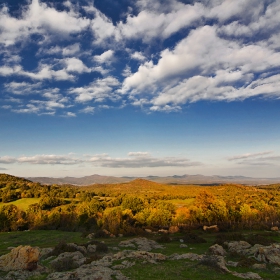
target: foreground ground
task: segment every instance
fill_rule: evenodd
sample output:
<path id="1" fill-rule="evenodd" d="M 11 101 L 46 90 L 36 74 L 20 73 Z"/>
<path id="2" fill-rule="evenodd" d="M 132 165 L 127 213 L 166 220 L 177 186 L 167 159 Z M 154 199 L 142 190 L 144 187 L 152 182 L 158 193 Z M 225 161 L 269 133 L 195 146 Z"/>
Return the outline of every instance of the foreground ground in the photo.
<path id="1" fill-rule="evenodd" d="M 62 242 L 83 245 L 86 249 L 90 245 L 106 244 L 94 252 L 83 252 L 84 261 L 85 265 L 78 268 L 70 265 L 74 264 L 69 261 L 69 255 L 66 263 L 62 263 L 58 266 L 52 265 L 52 261 L 56 259 L 58 254 L 41 256 L 39 264 L 45 268 L 39 273 L 29 272 L 25 275 L 2 271 L 0 275 L 3 279 L 16 280 L 27 279 L 32 280 L 53 279 L 136 279 L 179 279 L 242 279 L 233 273 L 241 273 L 240 275 L 251 277 L 261 277 L 248 279 L 280 279 L 280 250 L 277 246 L 280 240 L 280 236 L 278 232 L 253 231 L 229 233 L 205 233 L 201 231 L 191 232 L 182 232 L 168 235 L 148 234 L 144 237 L 87 238 L 82 237 L 81 233 L 75 232 L 49 231 L 27 231 L 20 232 L 0 233 L 0 255 L 4 255 L 11 251 L 11 247 L 16 247 L 20 245 L 26 245 L 37 246 L 41 248 L 52 248 Z M 223 242 L 238 241 L 246 240 L 255 248 L 254 243 L 263 243 L 262 248 L 268 248 L 272 242 L 279 255 L 279 264 L 261 261 L 248 254 L 243 254 L 244 250 L 239 253 L 237 247 L 231 251 Z M 221 243 L 227 252 L 224 257 L 227 271 L 219 266 L 210 256 L 209 247 L 217 243 Z M 104 269 L 97 278 L 93 274 L 87 278 L 79 278 L 82 273 L 98 267 Z M 243 274 L 250 272 L 253 274 Z M 231 264 L 238 265 L 235 267 Z"/>

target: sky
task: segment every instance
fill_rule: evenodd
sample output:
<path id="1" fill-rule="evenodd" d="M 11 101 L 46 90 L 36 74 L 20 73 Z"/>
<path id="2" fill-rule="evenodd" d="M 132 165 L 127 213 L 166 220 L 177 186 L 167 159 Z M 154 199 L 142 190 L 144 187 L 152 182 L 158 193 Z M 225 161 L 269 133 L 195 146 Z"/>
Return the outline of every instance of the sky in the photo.
<path id="1" fill-rule="evenodd" d="M 280 177 L 280 1 L 266 0 L 203 0 L 199 1 L 185 0 L 84 0 L 78 1 L 0 0 L 0 172 L 25 177 L 49 176 L 54 177 L 74 176 L 78 177 L 95 174 L 117 176 L 167 176 L 189 174 L 262 177 Z"/>

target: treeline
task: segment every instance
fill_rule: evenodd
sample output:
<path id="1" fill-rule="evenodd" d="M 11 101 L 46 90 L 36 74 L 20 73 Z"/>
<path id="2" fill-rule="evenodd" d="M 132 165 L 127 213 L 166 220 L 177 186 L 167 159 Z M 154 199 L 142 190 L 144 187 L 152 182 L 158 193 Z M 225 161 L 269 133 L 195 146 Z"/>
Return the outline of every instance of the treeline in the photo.
<path id="1" fill-rule="evenodd" d="M 119 188 L 118 192 L 112 191 L 108 186 L 102 190 L 101 185 L 96 189 L 81 188 L 70 186 L 47 186 L 14 177 L 10 181 L 7 175 L 3 176 L 5 180 L 0 176 L 0 198 L 2 202 L 0 209 L 0 231 L 10 231 L 30 229 L 58 229 L 74 231 L 90 231 L 102 228 L 107 230 L 114 234 L 137 234 L 145 228 L 160 228 L 174 225 L 195 228 L 205 225 L 217 224 L 223 230 L 248 229 L 267 229 L 274 225 L 278 225 L 280 218 L 280 195 L 279 186 L 275 185 L 271 188 L 253 187 L 247 187 L 236 185 L 229 185 L 213 187 L 191 187 L 185 186 L 184 194 L 181 187 L 161 186 L 163 192 L 159 192 L 160 185 L 155 187 L 151 184 L 150 191 L 140 195 L 123 193 Z M 38 198 L 38 202 L 30 205 L 23 211 L 12 203 L 23 198 Z M 194 202 L 189 207 L 176 207 L 171 200 L 175 198 L 189 198 L 195 197 Z M 164 194 L 166 188 L 172 188 L 173 196 L 169 193 Z M 146 181 L 146 185 L 150 184 Z"/>

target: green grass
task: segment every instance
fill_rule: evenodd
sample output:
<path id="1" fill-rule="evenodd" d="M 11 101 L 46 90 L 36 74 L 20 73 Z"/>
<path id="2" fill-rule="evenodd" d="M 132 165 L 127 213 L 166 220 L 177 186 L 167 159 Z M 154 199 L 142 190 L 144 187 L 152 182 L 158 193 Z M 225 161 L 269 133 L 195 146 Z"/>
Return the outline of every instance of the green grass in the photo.
<path id="1" fill-rule="evenodd" d="M 7 249 L 7 247 L 16 247 L 22 245 L 39 246 L 40 248 L 49 247 L 53 247 L 62 241 L 69 242 L 67 243 L 73 242 L 82 244 L 89 240 L 81 237 L 81 232 L 70 232 L 54 230 L 33 230 L 35 231 L 14 232 L 10 232 L 0 233 L 0 255 L 7 254 L 10 250 Z"/>
<path id="2" fill-rule="evenodd" d="M 24 211 L 27 210 L 28 206 L 32 204 L 38 203 L 40 199 L 41 198 L 21 198 L 23 199 L 19 199 L 11 202 L 5 203 L 0 202 L 0 207 L 5 206 L 3 205 L 8 205 L 12 204 L 18 207 L 19 209 Z"/>

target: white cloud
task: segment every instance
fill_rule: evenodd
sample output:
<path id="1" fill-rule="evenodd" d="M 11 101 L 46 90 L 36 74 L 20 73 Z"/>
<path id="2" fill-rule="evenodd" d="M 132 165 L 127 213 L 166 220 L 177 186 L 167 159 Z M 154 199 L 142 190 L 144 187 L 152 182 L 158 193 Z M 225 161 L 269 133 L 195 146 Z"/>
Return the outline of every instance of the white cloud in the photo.
<path id="1" fill-rule="evenodd" d="M 254 77 L 253 73 L 259 73 L 265 71 L 269 71 L 280 65 L 280 53 L 275 52 L 265 46 L 253 45 L 248 44 L 244 45 L 224 39 L 218 37 L 215 26 L 205 26 L 191 32 L 187 37 L 178 43 L 174 50 L 167 49 L 161 52 L 161 57 L 156 65 L 151 61 L 146 62 L 139 66 L 138 71 L 132 74 L 125 79 L 122 86 L 121 93 L 127 92 L 131 95 L 150 95 L 150 101 L 154 105 L 153 110 L 161 109 L 157 106 L 164 106 L 172 104 L 179 105 L 188 102 L 194 102 L 200 100 L 227 100 L 244 99 L 253 96 L 264 94 L 270 96 L 277 93 L 277 86 L 279 86 L 278 75 L 252 82 Z M 241 87 L 235 85 L 242 83 Z"/>
<path id="2" fill-rule="evenodd" d="M 99 166 L 113 168 L 123 168 L 166 167 L 189 167 L 203 165 L 199 162 L 193 162 L 186 158 L 172 157 L 161 157 L 157 158 L 152 156 L 146 152 L 130 152 L 127 157 L 114 158 L 109 156 L 108 154 L 98 154 L 91 156 L 78 156 L 74 154 L 62 155 L 44 155 L 46 154 L 40 155 L 30 156 L 10 157 L 8 156 L 0 157 L 0 163 L 5 164 L 19 163 L 23 164 L 50 165 L 71 165 L 85 163 L 89 163 L 95 166 Z"/>
<path id="3" fill-rule="evenodd" d="M 33 0 L 24 11 L 23 9 L 22 15 L 19 19 L 11 16 L 8 10 L 4 5 L 0 12 L 0 24 L 2 31 L 0 37 L 0 42 L 8 46 L 16 43 L 17 41 L 22 40 L 35 33 L 44 35 L 55 35 L 57 39 L 71 34 L 80 32 L 90 25 L 90 19 L 83 18 L 72 10 L 68 12 L 64 11 L 58 11 L 54 8 L 48 6 L 44 3 L 41 3 L 37 0 Z"/>
<path id="4" fill-rule="evenodd" d="M 80 74 L 86 72 L 91 72 L 91 69 L 90 69 L 85 65 L 84 64 L 80 59 L 71 57 L 73 58 L 66 58 L 63 60 L 63 64 L 64 62 L 66 66 L 66 71 L 69 72 L 76 72 Z"/>
<path id="5" fill-rule="evenodd" d="M 83 109 L 79 111 L 82 113 L 90 114 L 94 113 L 95 108 L 91 106 L 88 106 Z"/>
<path id="6" fill-rule="evenodd" d="M 146 59 L 142 52 L 135 52 L 131 54 L 131 58 L 135 59 L 136 60 L 142 61 Z"/>
<path id="7" fill-rule="evenodd" d="M 19 73 L 21 70 L 21 66 L 18 66 L 12 67 L 4 65 L 5 66 L 0 66 L 0 76 L 8 76 Z"/>
<path id="8" fill-rule="evenodd" d="M 248 153 L 241 155 L 233 156 L 228 158 L 229 161 L 233 161 L 243 159 L 254 158 L 265 155 L 273 153 L 272 151 L 263 151 L 265 152 L 252 153 Z"/>
<path id="9" fill-rule="evenodd" d="M 12 81 L 14 82 L 7 83 L 4 85 L 6 89 L 6 90 L 18 95 L 24 95 L 38 93 L 38 87 L 39 89 L 42 85 L 40 82 L 36 83 L 20 82 L 16 82 Z"/>
<path id="10" fill-rule="evenodd" d="M 92 157 L 89 161 L 95 165 L 104 167 L 115 168 L 129 168 L 160 167 L 188 167 L 201 165 L 201 162 L 192 162 L 188 159 L 184 158 L 168 157 L 158 158 L 152 157 L 149 153 L 143 152 L 130 152 L 128 158 L 113 158 L 107 155 L 96 155 Z"/>
<path id="11" fill-rule="evenodd" d="M 109 64 L 111 63 L 113 58 L 114 52 L 113 50 L 109 50 L 107 51 L 106 51 L 100 55 L 96 55 L 94 56 L 94 60 L 98 62 L 99 63 L 103 64 L 104 63 Z"/>
<path id="12" fill-rule="evenodd" d="M 98 79 L 87 86 L 85 87 L 73 88 L 69 90 L 69 93 L 77 95 L 75 99 L 78 102 L 87 102 L 93 100 L 97 102 L 102 102 L 107 99 L 112 100 L 114 101 L 119 99 L 119 96 L 115 93 L 113 92 L 115 88 L 119 86 L 120 85 L 119 81 L 115 78 L 111 76 L 109 76 L 103 79 Z"/>
<path id="13" fill-rule="evenodd" d="M 239 165 L 256 166 L 279 166 L 280 164 L 280 157 L 279 155 L 275 155 L 273 151 L 263 151 L 265 152 L 252 153 L 248 153 L 241 155 L 233 156 L 228 158 L 229 161 L 232 161 Z"/>

